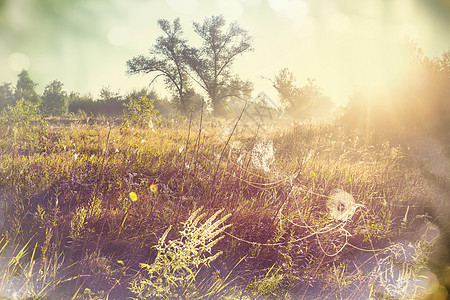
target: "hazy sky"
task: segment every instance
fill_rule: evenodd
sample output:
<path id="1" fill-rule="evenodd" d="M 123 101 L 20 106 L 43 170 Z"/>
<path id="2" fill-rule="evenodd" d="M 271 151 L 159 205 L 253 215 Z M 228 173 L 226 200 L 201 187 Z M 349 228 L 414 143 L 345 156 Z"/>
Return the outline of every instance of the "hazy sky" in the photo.
<path id="1" fill-rule="evenodd" d="M 276 93 L 268 80 L 260 77 L 274 78 L 281 68 L 287 67 L 294 73 L 299 86 L 305 84 L 307 76 L 316 78 L 317 83 L 332 100 L 339 104 L 345 103 L 354 88 L 370 86 L 379 88 L 400 74 L 405 53 L 402 49 L 403 37 L 408 36 L 414 39 L 427 56 L 437 56 L 450 49 L 450 0 L 444 0 L 101 0 L 0 0 L 0 82 L 16 82 L 18 73 L 24 68 L 28 70 L 32 79 L 39 84 L 39 93 L 54 78 L 64 83 L 65 90 L 91 94 L 97 96 L 102 86 L 108 86 L 114 91 L 126 93 L 133 89 L 145 87 L 151 80 L 150 76 L 126 76 L 126 61 L 134 56 L 147 54 L 155 40 L 161 33 L 156 22 L 161 18 L 171 20 L 180 17 L 187 39 L 195 41 L 191 22 L 203 22 L 205 17 L 221 14 L 230 22 L 236 21 L 254 37 L 254 51 L 237 58 L 233 70 L 244 79 L 254 82 L 254 97 L 262 90 L 276 98 Z"/>

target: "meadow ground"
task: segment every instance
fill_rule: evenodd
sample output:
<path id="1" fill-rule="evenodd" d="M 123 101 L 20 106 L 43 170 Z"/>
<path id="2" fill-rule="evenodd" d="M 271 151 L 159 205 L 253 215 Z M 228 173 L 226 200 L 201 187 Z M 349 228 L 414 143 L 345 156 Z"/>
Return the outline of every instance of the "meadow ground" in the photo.
<path id="1" fill-rule="evenodd" d="M 439 150 L 429 157 L 424 156 L 420 143 L 431 144 L 407 131 L 389 140 L 379 136 L 368 139 L 335 125 L 291 125 L 266 129 L 215 122 L 192 120 L 151 129 L 126 128 L 119 126 L 74 124 L 70 125 L 30 126 L 12 132 L 6 126 L 0 136 L 0 297 L 48 299 L 251 299 L 404 299 L 445 297 L 446 290 L 437 280 L 445 277 L 446 249 L 440 245 L 442 222 L 448 211 L 448 173 L 443 172 L 441 155 L 448 154 Z"/>

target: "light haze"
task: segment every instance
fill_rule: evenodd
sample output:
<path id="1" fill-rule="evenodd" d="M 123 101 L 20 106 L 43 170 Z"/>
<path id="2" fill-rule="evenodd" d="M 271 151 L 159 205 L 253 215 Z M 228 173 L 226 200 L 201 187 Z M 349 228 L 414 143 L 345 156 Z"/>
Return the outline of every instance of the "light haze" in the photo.
<path id="1" fill-rule="evenodd" d="M 237 58 L 232 69 L 244 79 L 254 82 L 254 96 L 263 91 L 276 99 L 276 92 L 267 78 L 273 79 L 282 68 L 288 68 L 296 77 L 298 86 L 304 85 L 308 77 L 314 78 L 325 94 L 338 104 L 345 104 L 355 88 L 379 88 L 394 83 L 402 73 L 405 55 L 404 42 L 405 36 L 413 39 L 427 56 L 434 57 L 450 48 L 450 6 L 447 0 L 363 0 L 359 1 L 341 0 L 330 1 L 320 0 L 160 0 L 101 0 L 93 1 L 43 0 L 39 1 L 21 0 L 0 1 L 0 82 L 16 82 L 18 73 L 23 69 L 27 69 L 32 79 L 39 84 L 37 89 L 40 93 L 51 80 L 58 79 L 63 83 L 65 90 L 91 94 L 96 97 L 103 85 L 122 93 L 148 86 L 152 78 L 148 75 L 127 77 L 126 73 L 126 60 L 141 54 L 146 54 L 161 33 L 157 25 L 157 20 L 162 18 L 171 21 L 176 17 L 180 17 L 186 37 L 192 45 L 200 42 L 193 32 L 192 21 L 203 22 L 205 17 L 222 14 L 228 22 L 237 21 L 253 38 L 254 51 Z M 163 96 L 167 95 L 161 82 L 157 81 L 154 87 Z"/>

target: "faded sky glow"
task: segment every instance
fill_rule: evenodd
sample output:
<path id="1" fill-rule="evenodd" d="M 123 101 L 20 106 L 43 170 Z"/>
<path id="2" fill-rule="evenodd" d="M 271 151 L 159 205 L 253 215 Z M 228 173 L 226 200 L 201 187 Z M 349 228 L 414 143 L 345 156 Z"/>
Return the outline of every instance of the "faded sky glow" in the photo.
<path id="1" fill-rule="evenodd" d="M 427 56 L 437 56 L 450 48 L 450 2 L 446 0 L 248 0 L 100 0 L 93 1 L 81 0 L 2 0 L 0 6 L 0 82 L 16 82 L 18 73 L 24 68 L 28 70 L 32 79 L 39 84 L 39 93 L 52 80 L 57 79 L 64 83 L 65 90 L 91 94 L 97 96 L 102 86 L 109 86 L 112 90 L 124 93 L 147 86 L 151 79 L 150 75 L 126 77 L 126 61 L 134 56 L 148 54 L 148 50 L 161 33 L 156 22 L 161 18 L 171 20 L 180 16 L 186 38 L 192 43 L 199 42 L 192 31 L 192 21 L 202 22 L 205 17 L 222 14 L 228 22 L 236 21 L 254 37 L 254 51 L 237 58 L 234 69 L 241 77 L 254 83 L 254 96 L 263 91 L 276 98 L 276 94 L 268 80 L 261 77 L 273 78 L 281 69 L 287 67 L 296 76 L 298 86 L 305 84 L 307 76 L 316 78 L 317 83 L 336 104 L 343 104 L 356 87 L 381 88 L 401 75 L 404 55 L 403 40 L 406 35 L 415 40 Z M 157 86 L 159 92 L 163 93 L 161 81 Z"/>

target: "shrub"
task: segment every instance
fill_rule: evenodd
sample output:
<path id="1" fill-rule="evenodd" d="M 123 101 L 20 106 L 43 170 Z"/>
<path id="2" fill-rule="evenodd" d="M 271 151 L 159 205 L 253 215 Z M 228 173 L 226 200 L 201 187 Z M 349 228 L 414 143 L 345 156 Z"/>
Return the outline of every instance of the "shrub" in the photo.
<path id="1" fill-rule="evenodd" d="M 0 117 L 0 124 L 4 137 L 13 142 L 13 146 L 16 150 L 31 151 L 35 149 L 38 145 L 40 137 L 44 136 L 47 129 L 47 124 L 46 122 L 40 113 L 39 105 L 31 102 L 22 98 L 13 106 L 9 106 L 5 109 Z"/>
<path id="2" fill-rule="evenodd" d="M 199 223 L 201 219 L 205 216 L 205 213 L 199 215 L 201 208 L 193 212 L 186 222 L 183 223 L 183 230 L 178 233 L 182 236 L 178 239 L 166 242 L 167 236 L 171 229 L 171 225 L 164 233 L 155 247 L 158 252 L 154 263 L 150 265 L 146 264 L 140 264 L 140 266 L 148 271 L 148 278 L 141 277 L 134 280 L 131 284 L 130 290 L 138 296 L 138 299 L 146 299 L 155 297 L 165 299 L 177 299 L 184 295 L 195 278 L 200 266 L 204 265 L 209 266 L 209 263 L 215 260 L 222 252 L 211 255 L 211 249 L 224 236 L 218 237 L 218 235 L 231 225 L 219 227 L 231 216 L 227 215 L 215 221 L 216 217 L 224 210 L 219 210 L 201 225 Z"/>
<path id="3" fill-rule="evenodd" d="M 148 99 L 146 95 L 135 98 L 130 98 L 128 104 L 124 104 L 126 108 L 123 113 L 123 118 L 124 124 L 129 125 L 136 125 L 142 127 L 147 127 L 152 128 L 159 120 L 157 116 L 158 111 L 154 107 L 154 100 Z"/>

